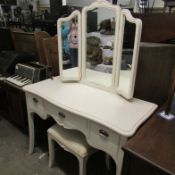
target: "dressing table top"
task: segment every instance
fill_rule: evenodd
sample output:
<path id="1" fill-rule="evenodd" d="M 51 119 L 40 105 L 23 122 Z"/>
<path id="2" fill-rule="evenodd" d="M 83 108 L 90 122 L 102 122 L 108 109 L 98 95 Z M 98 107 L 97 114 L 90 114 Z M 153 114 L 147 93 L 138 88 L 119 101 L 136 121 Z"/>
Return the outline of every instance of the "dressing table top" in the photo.
<path id="1" fill-rule="evenodd" d="M 47 101 L 54 105 L 64 109 L 79 116 L 101 124 L 120 134 L 124 136 L 130 136 L 134 134 L 136 130 L 154 111 L 157 107 L 157 105 L 152 103 L 137 99 L 132 99 L 132 101 L 128 101 L 116 94 L 85 85 L 81 83 L 62 83 L 59 77 L 54 77 L 53 80 L 50 79 L 42 81 L 38 83 L 30 85 L 23 87 L 24 91 L 37 95 Z"/>

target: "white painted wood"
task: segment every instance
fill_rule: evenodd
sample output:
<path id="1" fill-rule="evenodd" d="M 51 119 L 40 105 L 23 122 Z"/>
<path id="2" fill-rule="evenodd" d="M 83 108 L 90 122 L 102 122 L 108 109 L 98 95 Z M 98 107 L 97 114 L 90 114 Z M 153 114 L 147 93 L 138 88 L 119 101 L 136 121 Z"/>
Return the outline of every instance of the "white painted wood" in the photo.
<path id="1" fill-rule="evenodd" d="M 121 11 L 121 22 L 120 20 L 121 25 L 120 26 L 119 43 L 118 52 L 117 50 L 118 55 L 117 58 L 118 58 L 117 62 L 116 79 L 116 87 L 117 93 L 121 95 L 127 99 L 132 99 L 135 85 L 135 81 L 137 70 L 138 57 L 139 53 L 140 43 L 142 27 L 142 21 L 139 19 L 134 18 L 131 14 L 129 10 L 125 9 Z M 128 75 L 128 71 L 126 74 L 127 74 L 127 78 L 123 76 L 121 75 L 124 74 L 124 71 L 121 71 L 122 54 L 123 48 L 124 36 L 124 32 L 125 22 L 126 20 L 131 23 L 135 24 L 135 36 L 133 53 L 132 60 L 132 65 Z M 122 83 L 121 81 L 122 78 Z M 124 81 L 123 78 L 124 77 Z"/>
<path id="2" fill-rule="evenodd" d="M 57 22 L 58 38 L 58 45 L 59 61 L 60 76 L 62 81 L 64 82 L 75 81 L 79 81 L 81 78 L 81 16 L 79 11 L 77 10 L 75 10 L 70 16 L 63 18 L 59 18 Z M 69 22 L 76 17 L 78 18 L 77 25 L 78 23 L 78 62 L 78 69 L 75 69 L 74 73 L 72 74 L 66 74 L 64 69 L 63 68 L 63 54 L 62 49 L 63 51 L 62 44 L 62 36 L 61 32 L 62 28 L 62 23 L 67 22 Z"/>
<path id="3" fill-rule="evenodd" d="M 121 148 L 128 138 L 134 134 L 139 126 L 152 114 L 157 107 L 155 104 L 134 98 L 129 101 L 116 94 L 114 86 L 115 84 L 115 77 L 119 72 L 119 65 L 116 73 L 116 67 L 121 61 L 121 43 L 119 46 L 123 36 L 122 32 L 120 30 L 121 35 L 119 39 L 119 28 L 121 16 L 120 13 L 120 7 L 111 5 L 111 4 L 103 0 L 98 0 L 90 6 L 83 9 L 82 28 L 83 32 L 82 39 L 82 43 L 79 47 L 83 47 L 82 52 L 82 57 L 78 59 L 80 64 L 81 63 L 80 59 L 83 59 L 83 77 L 80 76 L 76 79 L 69 77 L 67 78 L 67 75 L 73 74 L 77 71 L 75 67 L 66 71 L 66 77 L 63 77 L 62 71 L 62 67 L 60 67 L 61 73 L 61 77 L 55 77 L 52 79 L 45 80 L 38 83 L 22 87 L 26 94 L 27 107 L 28 111 L 29 131 L 29 153 L 32 153 L 34 149 L 34 140 L 35 136 L 33 114 L 36 113 L 44 120 L 51 116 L 60 126 L 62 126 L 67 129 L 72 129 L 77 130 L 83 133 L 88 143 L 93 147 L 104 151 L 110 155 L 114 160 L 117 166 L 116 175 L 120 175 L 123 161 L 123 152 Z M 107 80 L 109 75 L 98 71 L 98 75 L 91 70 L 88 71 L 92 77 L 90 82 L 86 81 L 86 41 L 86 17 L 88 11 L 97 7 L 101 7 L 116 11 L 116 29 L 114 47 L 114 56 L 113 69 L 111 83 Z M 132 82 L 134 82 L 136 70 L 131 70 L 134 75 L 129 83 L 130 88 L 128 93 L 122 93 L 117 89 L 118 92 L 126 98 L 130 99 L 133 86 Z M 130 72 L 123 72 L 121 71 L 119 75 L 123 77 L 122 88 L 126 86 L 128 82 L 128 77 L 130 77 Z M 124 10 L 122 13 L 122 17 L 127 16 L 128 20 L 139 25 L 140 22 L 136 21 Z M 61 32 L 60 28 L 61 24 L 65 20 L 63 18 L 58 21 L 58 33 L 60 36 Z M 69 17 L 65 19 L 69 20 L 77 14 L 80 22 L 80 16 L 79 12 L 75 12 Z M 136 42 L 137 44 L 140 36 L 140 31 L 136 30 Z M 111 85 L 109 87 L 101 86 L 99 82 L 104 82 Z M 133 53 L 135 58 L 134 65 L 137 61 L 137 52 Z M 75 82 L 63 83 L 65 81 L 77 81 L 81 79 L 79 83 Z M 62 48 L 59 47 L 60 58 L 62 57 Z M 57 37 L 60 43 L 57 45 L 61 46 L 61 37 Z M 50 165 L 52 165 L 54 158 L 51 158 Z M 137 51 L 139 45 L 136 45 L 136 51 Z M 60 66 L 62 64 L 62 59 L 60 59 Z M 84 167 L 80 161 L 80 167 Z M 120 54 L 116 53 L 120 50 Z M 53 152 L 50 153 L 54 156 Z"/>
<path id="4" fill-rule="evenodd" d="M 117 60 L 117 56 L 118 40 L 119 29 L 120 21 L 120 14 L 121 10 L 119 6 L 113 5 L 110 3 L 104 0 L 97 0 L 97 1 L 91 4 L 91 5 L 84 8 L 83 7 L 82 14 L 82 80 L 85 84 L 89 84 L 90 83 L 91 86 L 95 86 L 96 87 L 101 88 L 112 91 L 110 90 L 114 89 L 115 76 Z M 113 56 L 113 61 L 112 76 L 111 78 L 112 79 L 106 80 L 111 82 L 106 85 L 105 87 L 104 83 L 102 84 L 99 83 L 102 81 L 94 82 L 87 80 L 86 73 L 86 51 L 87 46 L 86 42 L 87 32 L 87 15 L 88 11 L 95 9 L 98 8 L 103 8 L 108 9 L 112 11 L 114 11 L 116 17 L 115 22 L 116 22 L 115 27 L 114 45 Z"/>
<path id="5" fill-rule="evenodd" d="M 79 162 L 79 175 L 86 175 L 86 166 L 87 160 L 90 155 L 96 151 L 97 150 L 93 148 L 88 145 L 86 141 L 84 136 L 79 132 L 74 130 L 68 130 L 63 128 L 56 124 L 47 130 L 48 134 L 49 152 L 49 167 L 52 167 L 54 163 L 55 157 L 54 143 L 53 141 L 57 142 L 62 148 L 76 156 Z"/>
<path id="6" fill-rule="evenodd" d="M 45 102 L 45 110 L 46 110 L 48 115 L 50 115 L 59 125 L 65 127 L 63 128 L 72 129 L 76 129 L 80 131 L 85 135 L 87 135 L 88 131 L 88 121 L 86 119 L 73 114 L 72 113 L 72 112 L 64 110 L 57 106 L 53 104 L 46 101 Z M 61 114 L 65 116 L 63 116 L 59 115 Z"/>
<path id="7" fill-rule="evenodd" d="M 45 119 L 49 117 L 52 117 L 57 123 L 65 128 L 78 130 L 84 134 L 88 143 L 93 147 L 104 151 L 110 155 L 114 160 L 116 164 L 117 168 L 116 175 L 120 175 L 122 166 L 123 158 L 123 152 L 121 148 L 126 141 L 128 137 L 134 134 L 136 130 L 153 112 L 156 109 L 157 105 L 137 99 L 133 99 L 132 101 L 127 101 L 114 93 L 102 90 L 79 83 L 65 83 L 61 82 L 60 77 L 54 77 L 53 81 L 50 79 L 42 81 L 41 82 L 23 87 L 23 89 L 26 93 L 27 107 L 28 111 L 29 131 L 29 153 L 33 153 L 34 147 L 34 140 L 35 136 L 34 125 L 33 117 L 35 112 L 44 116 L 46 116 L 46 118 L 42 117 L 41 118 Z M 42 111 L 36 111 L 36 107 L 34 104 L 39 100 L 38 110 Z M 53 163 L 54 157 L 50 161 L 50 167 Z M 36 100 L 31 100 L 34 96 Z"/>
<path id="8" fill-rule="evenodd" d="M 54 105 L 72 113 L 95 122 L 102 124 L 115 132 L 125 136 L 130 136 L 134 134 L 136 130 L 140 125 L 143 122 L 150 116 L 152 112 L 156 109 L 157 105 L 152 103 L 140 100 L 135 98 L 130 101 L 128 101 L 116 94 L 108 92 L 79 83 L 62 83 L 59 77 L 55 77 L 53 80 L 49 79 L 38 83 L 27 86 L 23 88 L 26 92 L 29 92 L 38 96 Z"/>

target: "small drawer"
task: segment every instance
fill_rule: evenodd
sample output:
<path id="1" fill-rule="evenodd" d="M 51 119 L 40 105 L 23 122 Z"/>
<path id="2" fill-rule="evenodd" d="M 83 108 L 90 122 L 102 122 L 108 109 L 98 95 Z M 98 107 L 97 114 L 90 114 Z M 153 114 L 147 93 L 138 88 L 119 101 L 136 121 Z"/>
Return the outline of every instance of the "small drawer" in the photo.
<path id="1" fill-rule="evenodd" d="M 119 145 L 119 142 L 120 138 L 118 134 L 107 128 L 99 124 L 92 122 L 90 124 L 90 132 L 89 139 L 92 144 L 98 145 L 99 148 L 103 150 L 109 150 L 113 152 L 114 151 L 116 151 Z"/>
<path id="2" fill-rule="evenodd" d="M 43 99 L 37 96 L 37 95 L 32 94 L 28 94 L 26 95 L 27 101 L 27 105 L 30 110 L 31 111 L 37 114 L 44 119 L 45 119 L 47 118 L 45 114 L 45 111 Z"/>
<path id="3" fill-rule="evenodd" d="M 58 107 L 52 104 L 48 103 L 46 104 L 48 105 L 45 105 L 47 109 L 48 115 L 54 119 L 58 124 L 66 128 L 71 129 L 76 129 L 83 132 L 83 133 L 87 135 L 88 131 L 88 121 L 84 118 L 83 118 L 80 116 L 73 114 L 72 113 Z"/>

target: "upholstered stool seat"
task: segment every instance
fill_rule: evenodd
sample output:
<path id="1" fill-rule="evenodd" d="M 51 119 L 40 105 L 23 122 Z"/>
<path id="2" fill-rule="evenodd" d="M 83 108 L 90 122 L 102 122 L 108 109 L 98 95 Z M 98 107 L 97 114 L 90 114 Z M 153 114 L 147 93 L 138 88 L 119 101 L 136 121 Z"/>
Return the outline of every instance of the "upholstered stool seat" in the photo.
<path id="1" fill-rule="evenodd" d="M 54 145 L 54 141 L 58 143 L 63 149 L 71 153 L 75 156 L 76 156 L 79 162 L 79 174 L 81 175 L 85 175 L 86 173 L 86 166 L 87 160 L 90 155 L 95 152 L 95 149 L 89 146 L 86 141 L 85 136 L 79 132 L 75 130 L 71 130 L 65 129 L 56 124 L 47 130 L 48 134 L 49 152 L 49 167 L 52 167 L 54 163 L 55 157 Z"/>

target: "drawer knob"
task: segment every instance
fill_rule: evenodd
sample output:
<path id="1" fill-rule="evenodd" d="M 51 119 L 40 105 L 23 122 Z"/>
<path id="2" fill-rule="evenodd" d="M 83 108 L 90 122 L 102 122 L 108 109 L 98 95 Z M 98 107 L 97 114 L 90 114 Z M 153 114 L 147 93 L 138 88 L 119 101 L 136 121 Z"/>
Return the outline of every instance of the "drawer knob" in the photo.
<path id="1" fill-rule="evenodd" d="M 107 138 L 109 137 L 109 136 L 108 132 L 102 129 L 100 129 L 99 132 L 100 136 Z"/>
<path id="2" fill-rule="evenodd" d="M 59 112 L 58 115 L 64 119 L 65 118 L 66 118 L 65 114 L 61 112 Z"/>
<path id="3" fill-rule="evenodd" d="M 37 98 L 33 98 L 33 101 L 36 103 L 40 102 L 38 101 Z"/>

